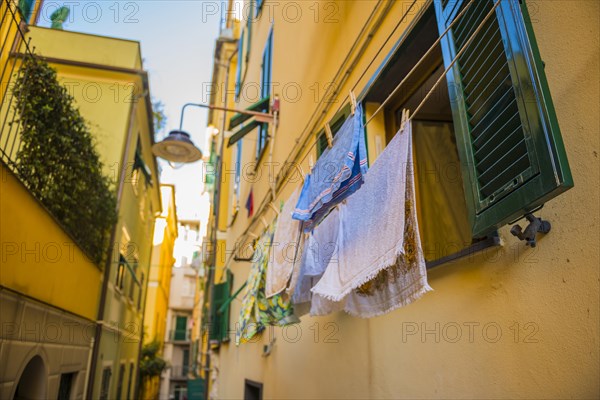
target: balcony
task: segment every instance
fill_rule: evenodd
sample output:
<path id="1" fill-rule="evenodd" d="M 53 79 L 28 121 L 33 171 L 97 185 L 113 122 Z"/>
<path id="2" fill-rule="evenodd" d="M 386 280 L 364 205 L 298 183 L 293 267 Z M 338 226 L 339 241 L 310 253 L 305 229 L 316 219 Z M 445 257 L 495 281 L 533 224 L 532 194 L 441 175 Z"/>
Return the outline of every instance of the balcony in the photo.
<path id="1" fill-rule="evenodd" d="M 191 329 L 174 329 L 176 330 L 171 330 L 169 333 L 168 340 L 176 344 L 189 344 L 191 340 L 191 336 L 192 332 Z"/>
<path id="2" fill-rule="evenodd" d="M 172 366 L 170 369 L 170 379 L 173 380 L 184 381 L 188 379 L 189 375 L 192 371 L 192 367 L 185 365 L 175 365 L 177 366 Z"/>
<path id="3" fill-rule="evenodd" d="M 117 221 L 116 196 L 109 175 L 103 175 L 103 166 L 100 155 L 95 145 L 96 138 L 69 92 L 62 84 L 58 72 L 33 51 L 44 47 L 45 36 L 40 35 L 30 42 L 34 28 L 28 28 L 27 37 L 19 27 L 19 13 L 16 8 L 16 1 L 1 0 L 3 9 L 0 58 L 0 75 L 5 78 L 0 89 L 0 160 L 3 168 L 19 181 L 53 219 L 55 224 L 59 226 L 93 263 L 101 267 L 106 260 L 110 233 Z"/>

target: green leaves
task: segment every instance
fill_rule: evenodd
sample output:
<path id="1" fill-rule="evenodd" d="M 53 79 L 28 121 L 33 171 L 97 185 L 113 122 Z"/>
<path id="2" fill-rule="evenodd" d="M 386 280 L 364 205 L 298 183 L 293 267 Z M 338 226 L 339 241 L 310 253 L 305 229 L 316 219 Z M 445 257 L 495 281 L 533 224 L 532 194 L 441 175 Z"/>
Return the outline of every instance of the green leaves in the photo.
<path id="1" fill-rule="evenodd" d="M 21 147 L 17 155 L 17 174 L 32 193 L 60 223 L 92 261 L 101 266 L 108 255 L 110 233 L 117 221 L 116 197 L 112 183 L 102 172 L 103 166 L 95 147 L 95 141 L 83 118 L 74 104 L 74 99 L 58 81 L 56 72 L 44 61 L 28 56 L 23 62 L 24 71 L 15 82 L 14 92 L 16 100 L 15 111 L 22 126 L 21 137 Z"/>
<path id="2" fill-rule="evenodd" d="M 140 374 L 143 378 L 148 377 L 159 376 L 162 372 L 167 366 L 167 362 L 158 355 L 160 348 L 160 343 L 155 340 L 147 344 L 142 347 L 139 369 Z"/>

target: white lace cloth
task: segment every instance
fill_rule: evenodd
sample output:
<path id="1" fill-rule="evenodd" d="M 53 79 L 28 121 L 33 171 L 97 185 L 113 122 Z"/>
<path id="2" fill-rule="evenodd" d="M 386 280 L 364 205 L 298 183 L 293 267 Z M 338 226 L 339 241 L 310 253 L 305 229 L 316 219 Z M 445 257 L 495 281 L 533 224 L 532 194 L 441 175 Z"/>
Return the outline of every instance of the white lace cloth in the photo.
<path id="1" fill-rule="evenodd" d="M 336 262 L 330 262 L 323 276 L 312 289 L 313 294 L 311 314 L 322 315 L 342 309 L 353 315 L 366 318 L 380 315 L 413 302 L 432 289 L 427 282 L 427 274 L 417 224 L 414 183 L 414 172 L 412 154 L 412 125 L 407 121 L 402 131 L 398 132 L 370 169 L 362 188 L 347 199 L 347 203 L 339 206 L 338 256 Z"/>

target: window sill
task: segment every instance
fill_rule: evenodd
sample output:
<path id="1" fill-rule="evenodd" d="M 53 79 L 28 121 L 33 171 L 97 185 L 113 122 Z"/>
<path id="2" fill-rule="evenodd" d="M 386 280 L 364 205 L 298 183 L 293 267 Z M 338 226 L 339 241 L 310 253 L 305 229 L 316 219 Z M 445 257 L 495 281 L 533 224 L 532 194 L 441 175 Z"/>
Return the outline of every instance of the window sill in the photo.
<path id="1" fill-rule="evenodd" d="M 501 246 L 501 238 L 496 234 L 494 234 L 478 242 L 473 244 L 466 248 L 460 251 L 433 261 L 426 262 L 427 271 L 445 264 L 448 263 L 477 254 L 489 248 Z"/>

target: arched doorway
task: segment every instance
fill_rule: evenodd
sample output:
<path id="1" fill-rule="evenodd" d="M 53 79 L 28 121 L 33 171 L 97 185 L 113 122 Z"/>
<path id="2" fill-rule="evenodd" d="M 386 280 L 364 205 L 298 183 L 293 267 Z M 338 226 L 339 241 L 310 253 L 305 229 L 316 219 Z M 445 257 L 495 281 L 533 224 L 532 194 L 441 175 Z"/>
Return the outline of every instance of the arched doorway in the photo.
<path id="1" fill-rule="evenodd" d="M 47 377 L 45 365 L 41 357 L 35 355 L 29 362 L 21 375 L 14 395 L 13 400 L 46 400 Z"/>

